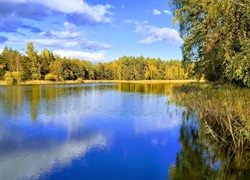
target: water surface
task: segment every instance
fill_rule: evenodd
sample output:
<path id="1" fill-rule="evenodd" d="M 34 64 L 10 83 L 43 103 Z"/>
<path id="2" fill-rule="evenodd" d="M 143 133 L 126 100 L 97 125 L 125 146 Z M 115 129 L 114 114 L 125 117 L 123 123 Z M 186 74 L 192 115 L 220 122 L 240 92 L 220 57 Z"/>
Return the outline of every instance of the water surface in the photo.
<path id="1" fill-rule="evenodd" d="M 250 155 L 248 150 L 243 154 L 230 150 L 219 142 L 211 132 L 221 127 L 207 124 L 201 117 L 214 118 L 183 104 L 182 99 L 174 100 L 177 84 L 156 84 L 108 83 L 106 84 L 47 85 L 13 86 L 0 86 L 0 179 L 8 180 L 25 179 L 39 179 L 44 180 L 48 179 L 59 180 L 63 179 L 118 180 L 138 180 L 151 179 L 155 180 L 172 179 L 250 179 Z M 194 98 L 189 102 L 199 101 L 201 105 L 205 104 Z M 233 97 L 235 94 L 227 94 Z M 226 133 L 220 136 L 228 136 Z"/>
<path id="2" fill-rule="evenodd" d="M 165 95 L 169 85 L 161 84 L 157 85 L 113 84 L 85 84 L 81 85 L 42 85 L 20 86 L 0 86 L 0 178 L 6 180 L 11 179 L 101 179 L 164 179 L 169 178 L 168 170 L 171 164 L 175 165 L 177 153 L 182 149 L 179 140 L 182 121 L 185 109 L 172 104 L 167 104 L 169 97 Z"/>

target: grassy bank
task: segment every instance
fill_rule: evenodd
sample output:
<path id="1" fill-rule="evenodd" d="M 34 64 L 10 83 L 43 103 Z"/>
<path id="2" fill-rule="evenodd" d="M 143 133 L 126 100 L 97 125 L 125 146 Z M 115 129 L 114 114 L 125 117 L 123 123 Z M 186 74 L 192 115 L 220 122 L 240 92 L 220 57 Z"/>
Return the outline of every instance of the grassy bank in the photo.
<path id="1" fill-rule="evenodd" d="M 233 85 L 227 84 L 222 85 L 214 83 L 191 83 L 189 84 L 184 84 L 173 87 L 170 96 L 171 98 L 169 103 L 174 102 L 179 106 L 185 107 L 182 126 L 180 130 L 181 135 L 180 140 L 182 144 L 182 149 L 178 155 L 176 163 L 169 168 L 171 179 L 184 179 L 187 177 L 194 177 L 190 179 L 204 179 L 204 177 L 209 177 L 209 179 L 245 179 L 249 177 L 250 163 L 250 88 L 241 88 Z M 199 173 L 193 173 L 194 169 L 200 169 Z M 198 123 L 196 120 L 196 115 L 198 118 Z"/>
<path id="2" fill-rule="evenodd" d="M 40 84 L 75 84 L 80 82 L 72 81 L 54 81 L 38 80 L 31 80 L 29 81 L 25 81 L 18 84 L 21 85 L 25 85 Z M 9 85 L 8 83 L 4 81 L 0 81 L 0 85 Z"/>
<path id="3" fill-rule="evenodd" d="M 72 81 L 74 80 L 64 81 L 55 81 L 37 80 L 32 80 L 23 82 L 19 83 L 22 85 L 41 84 L 73 84 L 90 83 L 146 83 L 144 84 L 149 83 L 186 83 L 197 82 L 197 80 L 83 80 L 82 82 Z M 0 85 L 9 85 L 4 81 L 0 81 Z"/>
<path id="4" fill-rule="evenodd" d="M 250 89 L 237 87 L 232 85 L 218 85 L 211 83 L 205 83 L 199 84 L 196 83 L 192 84 L 186 84 L 179 86 L 173 88 L 173 100 L 176 101 L 177 105 L 186 107 L 188 111 L 187 115 L 197 113 L 198 117 L 200 121 L 201 131 L 200 133 L 206 134 L 211 139 L 215 140 L 215 144 L 220 147 L 223 147 L 228 155 L 235 163 L 237 167 L 244 167 L 249 168 L 250 150 Z M 247 161 L 240 161 L 238 160 L 243 158 Z"/>
<path id="5" fill-rule="evenodd" d="M 186 83 L 197 82 L 197 80 L 84 80 L 84 83 L 100 83 L 104 82 L 104 83 L 108 82 L 121 83 L 140 83 L 144 84 L 151 83 Z"/>

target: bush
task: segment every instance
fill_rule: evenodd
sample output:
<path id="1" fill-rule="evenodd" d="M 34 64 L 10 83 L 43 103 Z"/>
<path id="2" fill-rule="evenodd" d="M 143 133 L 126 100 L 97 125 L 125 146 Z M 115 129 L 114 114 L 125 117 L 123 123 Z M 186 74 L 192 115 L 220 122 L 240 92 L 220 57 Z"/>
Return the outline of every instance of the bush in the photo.
<path id="1" fill-rule="evenodd" d="M 22 81 L 22 74 L 19 72 L 13 72 L 12 75 L 14 80 L 14 84 L 18 83 L 19 85 Z"/>
<path id="2" fill-rule="evenodd" d="M 77 78 L 76 81 L 78 83 L 83 83 L 83 79 L 81 78 Z"/>
<path id="3" fill-rule="evenodd" d="M 57 76 L 52 73 L 50 73 L 45 76 L 45 80 L 50 81 L 57 81 L 58 80 Z"/>
<path id="4" fill-rule="evenodd" d="M 22 73 L 18 72 L 11 72 L 7 71 L 4 76 L 5 82 L 8 84 L 20 84 L 22 81 Z"/>

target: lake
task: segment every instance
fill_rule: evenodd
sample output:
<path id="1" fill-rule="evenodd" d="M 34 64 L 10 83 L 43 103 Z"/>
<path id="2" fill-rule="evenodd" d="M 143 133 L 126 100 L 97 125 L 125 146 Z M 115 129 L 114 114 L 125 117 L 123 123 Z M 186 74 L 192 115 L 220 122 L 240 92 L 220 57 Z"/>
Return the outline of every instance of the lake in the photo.
<path id="1" fill-rule="evenodd" d="M 46 85 L 0 86 L 0 179 L 8 180 L 21 179 L 81 179 L 100 180 L 107 179 L 112 180 L 127 179 L 131 180 L 150 179 L 158 180 L 174 177 L 177 173 L 194 177 L 213 177 L 221 172 L 222 157 L 212 160 L 213 151 L 207 151 L 197 140 L 200 125 L 196 113 L 188 114 L 186 107 L 177 106 L 170 96 L 172 84 L 152 84 L 104 83 L 102 84 Z M 183 167 L 181 173 L 178 168 L 181 163 Z"/>

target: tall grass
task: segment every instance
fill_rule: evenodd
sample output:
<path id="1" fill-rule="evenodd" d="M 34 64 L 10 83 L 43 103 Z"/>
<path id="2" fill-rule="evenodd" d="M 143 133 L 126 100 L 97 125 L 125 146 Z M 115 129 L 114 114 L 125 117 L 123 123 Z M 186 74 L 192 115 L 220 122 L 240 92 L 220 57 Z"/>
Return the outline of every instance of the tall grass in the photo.
<path id="1" fill-rule="evenodd" d="M 237 87 L 232 85 L 222 85 L 210 83 L 196 83 L 192 84 L 184 84 L 173 88 L 172 100 L 175 100 L 178 105 L 187 107 L 189 113 L 196 112 L 200 121 L 203 133 L 207 135 L 212 139 L 217 142 L 217 146 L 223 147 L 223 149 L 227 151 L 228 155 L 230 158 L 239 169 L 244 167 L 249 168 L 250 160 L 250 112 L 250 89 Z M 245 161 L 238 161 L 243 158 Z"/>

